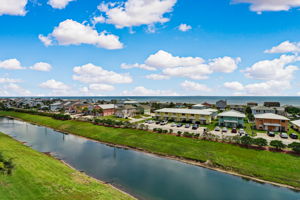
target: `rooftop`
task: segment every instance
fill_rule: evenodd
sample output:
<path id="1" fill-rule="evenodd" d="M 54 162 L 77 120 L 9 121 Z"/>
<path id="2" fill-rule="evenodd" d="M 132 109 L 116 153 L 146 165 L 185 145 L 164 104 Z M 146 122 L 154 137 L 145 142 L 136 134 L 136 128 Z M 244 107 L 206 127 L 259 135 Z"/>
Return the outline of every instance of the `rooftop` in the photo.
<path id="1" fill-rule="evenodd" d="M 219 114 L 218 113 L 218 117 L 237 117 L 244 118 L 246 117 L 244 113 L 239 112 L 235 110 L 229 110 L 231 111 L 226 111 Z"/>
<path id="2" fill-rule="evenodd" d="M 271 113 L 266 113 L 262 114 L 258 114 L 253 116 L 257 119 L 269 119 L 284 120 L 289 120 L 288 118 L 283 116 Z"/>
<path id="3" fill-rule="evenodd" d="M 156 112 L 160 112 L 173 113 L 190 114 L 208 115 L 211 115 L 212 113 L 212 111 L 207 109 L 200 110 L 198 109 L 184 109 L 168 108 L 164 108 L 162 109 L 154 111 Z"/>
<path id="4" fill-rule="evenodd" d="M 300 120 L 294 120 L 296 121 L 291 121 L 291 123 L 295 125 L 300 127 Z"/>

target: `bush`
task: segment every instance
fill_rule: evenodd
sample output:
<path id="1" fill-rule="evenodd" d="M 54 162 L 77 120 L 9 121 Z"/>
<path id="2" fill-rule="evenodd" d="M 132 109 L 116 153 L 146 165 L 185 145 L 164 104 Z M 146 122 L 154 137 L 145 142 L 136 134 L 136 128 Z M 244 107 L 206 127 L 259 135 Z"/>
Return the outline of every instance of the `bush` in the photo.
<path id="1" fill-rule="evenodd" d="M 263 138 L 256 138 L 254 139 L 253 140 L 253 144 L 254 144 L 261 147 L 267 146 L 268 144 L 267 140 Z"/>
<path id="2" fill-rule="evenodd" d="M 180 131 L 178 131 L 177 134 L 177 136 L 181 136 L 182 132 Z"/>
<path id="3" fill-rule="evenodd" d="M 296 142 L 294 142 L 288 145 L 288 147 L 292 149 L 294 151 L 298 153 L 300 153 L 300 143 Z"/>
<path id="4" fill-rule="evenodd" d="M 71 119 L 70 115 L 60 114 L 55 114 L 51 117 L 58 120 L 71 120 Z"/>
<path id="5" fill-rule="evenodd" d="M 240 139 L 241 144 L 246 145 L 244 146 L 249 146 L 253 144 L 253 139 L 249 136 L 242 136 Z"/>
<path id="6" fill-rule="evenodd" d="M 0 174 L 2 174 L 11 175 L 13 170 L 15 167 L 15 166 L 12 159 L 5 159 L 2 153 L 0 151 Z"/>
<path id="7" fill-rule="evenodd" d="M 282 143 L 283 142 L 278 140 L 274 140 L 270 142 L 270 144 L 271 146 L 277 148 L 275 149 L 280 150 L 286 147 L 286 145 Z"/>

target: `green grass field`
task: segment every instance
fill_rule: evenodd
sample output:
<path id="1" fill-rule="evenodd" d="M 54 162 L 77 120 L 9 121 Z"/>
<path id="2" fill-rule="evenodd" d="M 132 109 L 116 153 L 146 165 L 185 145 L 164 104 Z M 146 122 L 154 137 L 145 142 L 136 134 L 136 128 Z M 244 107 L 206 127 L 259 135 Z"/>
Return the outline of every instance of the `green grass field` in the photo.
<path id="1" fill-rule="evenodd" d="M 109 186 L 101 183 L 79 172 L 68 167 L 59 161 L 51 157 L 38 152 L 28 147 L 1 133 L 0 134 L 0 152 L 3 152 L 4 156 L 14 160 L 15 168 L 11 176 L 3 175 L 0 174 L 0 199 L 7 200 L 112 200 L 110 199 L 128 200 L 132 198 Z"/>
<path id="2" fill-rule="evenodd" d="M 33 122 L 41 125 L 45 125 L 63 131 L 105 142 L 140 148 L 155 153 L 180 157 L 197 160 L 203 162 L 210 160 L 216 167 L 246 175 L 255 177 L 266 180 L 290 185 L 295 187 L 300 188 L 300 157 L 286 154 L 244 148 L 233 145 L 201 140 L 196 140 L 192 139 L 152 133 L 146 131 L 127 129 L 121 129 L 98 126 L 86 122 L 53 120 L 52 118 L 32 115 L 23 113 L 9 112 L 0 112 L 0 115 L 17 117 L 26 121 Z"/>

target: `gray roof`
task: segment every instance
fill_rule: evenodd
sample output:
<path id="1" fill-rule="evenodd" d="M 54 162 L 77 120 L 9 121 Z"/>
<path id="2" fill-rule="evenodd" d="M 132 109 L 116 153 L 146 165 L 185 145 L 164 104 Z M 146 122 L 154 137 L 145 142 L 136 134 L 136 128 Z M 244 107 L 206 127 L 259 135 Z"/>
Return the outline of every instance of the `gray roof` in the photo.
<path id="1" fill-rule="evenodd" d="M 294 120 L 296 121 L 291 121 L 291 123 L 299 127 L 300 127 L 300 120 Z"/>
<path id="2" fill-rule="evenodd" d="M 246 117 L 244 113 L 239 112 L 235 110 L 229 110 L 231 111 L 226 111 L 219 114 L 218 113 L 218 117 L 237 117 L 244 118 Z"/>
<path id="3" fill-rule="evenodd" d="M 211 115 L 212 113 L 212 111 L 206 109 L 202 110 L 196 109 L 184 109 L 168 108 L 164 108 L 162 109 L 154 111 L 156 112 L 160 112 L 173 113 L 190 114 L 208 115 Z"/>
<path id="4" fill-rule="evenodd" d="M 257 119 L 268 119 L 283 120 L 289 120 L 288 118 L 283 116 L 271 113 L 266 113 L 262 114 L 257 114 L 253 116 Z"/>
<path id="5" fill-rule="evenodd" d="M 113 104 L 103 104 L 101 105 L 97 105 L 103 109 L 111 109 L 115 108 L 115 105 Z"/>

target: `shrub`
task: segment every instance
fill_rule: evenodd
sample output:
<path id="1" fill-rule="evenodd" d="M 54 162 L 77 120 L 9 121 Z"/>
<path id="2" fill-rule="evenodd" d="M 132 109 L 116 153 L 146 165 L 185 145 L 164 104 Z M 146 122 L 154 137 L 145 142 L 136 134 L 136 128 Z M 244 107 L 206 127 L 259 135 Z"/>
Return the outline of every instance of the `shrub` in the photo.
<path id="1" fill-rule="evenodd" d="M 241 144 L 245 145 L 246 146 L 252 145 L 253 143 L 253 139 L 249 136 L 242 136 L 240 139 Z"/>
<path id="2" fill-rule="evenodd" d="M 15 166 L 12 159 L 11 158 L 9 159 L 4 158 L 3 154 L 0 151 L 0 174 L 2 174 L 11 175 L 13 170 L 15 167 Z"/>
<path id="3" fill-rule="evenodd" d="M 294 142 L 288 145 L 288 147 L 292 149 L 294 151 L 298 153 L 300 153 L 300 143 L 298 142 Z"/>
<path id="4" fill-rule="evenodd" d="M 182 132 L 180 131 L 178 131 L 177 134 L 177 136 L 181 136 Z"/>
<path id="5" fill-rule="evenodd" d="M 254 140 L 253 138 L 253 143 L 258 146 L 263 147 L 268 145 L 268 143 L 266 139 L 262 138 L 255 138 Z"/>
<path id="6" fill-rule="evenodd" d="M 270 142 L 270 144 L 271 146 L 276 148 L 278 150 L 282 149 L 286 147 L 286 145 L 282 143 L 283 142 L 278 140 L 274 140 Z"/>

